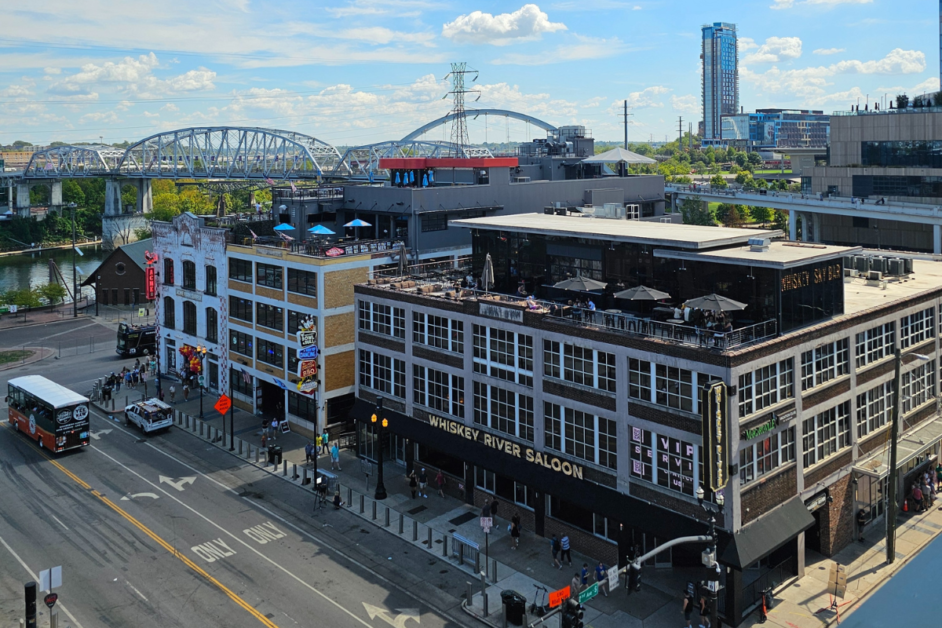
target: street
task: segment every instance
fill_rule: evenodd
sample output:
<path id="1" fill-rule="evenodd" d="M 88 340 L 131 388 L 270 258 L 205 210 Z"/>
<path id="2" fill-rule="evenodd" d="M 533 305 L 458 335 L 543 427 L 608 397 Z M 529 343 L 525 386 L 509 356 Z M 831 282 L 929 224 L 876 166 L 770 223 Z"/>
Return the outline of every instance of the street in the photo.
<path id="1" fill-rule="evenodd" d="M 0 430 L 0 495 L 0 608 L 22 610 L 22 584 L 43 569 L 63 565 L 63 585 L 59 592 L 60 625 L 88 628 L 95 625 L 148 627 L 218 625 L 393 627 L 471 625 L 472 620 L 458 607 L 468 576 L 407 546 L 392 535 L 362 526 L 354 515 L 329 508 L 313 513 L 312 494 L 258 469 L 239 465 L 231 455 L 176 429 L 145 437 L 93 410 L 91 420 L 92 446 L 52 458 L 5 422 Z M 42 362 L 2 372 L 0 384 L 23 373 L 39 373 L 82 392 L 93 379 L 122 365 L 112 350 Z M 46 334 L 72 330 L 73 335 L 113 336 L 112 330 L 85 320 L 48 326 Z M 15 344 L 22 344 L 27 331 L 36 339 L 43 328 L 16 330 Z M 47 611 L 40 601 L 40 626 L 48 625 Z M 18 615 L 6 611 L 1 617 L 6 626 Z M 0 345 L 14 344 L 0 331 Z"/>

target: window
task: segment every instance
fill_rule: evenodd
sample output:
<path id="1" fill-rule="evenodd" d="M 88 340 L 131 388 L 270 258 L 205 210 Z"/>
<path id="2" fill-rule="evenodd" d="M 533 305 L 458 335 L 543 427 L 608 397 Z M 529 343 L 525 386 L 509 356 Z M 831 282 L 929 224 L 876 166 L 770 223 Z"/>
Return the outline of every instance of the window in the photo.
<path id="1" fill-rule="evenodd" d="M 598 417 L 598 463 L 602 466 L 612 469 L 617 469 L 617 423 L 613 420 L 602 417 Z"/>
<path id="2" fill-rule="evenodd" d="M 253 320 L 253 302 L 248 299 L 230 295 L 229 300 L 229 317 L 235 319 L 245 321 L 251 323 Z"/>
<path id="3" fill-rule="evenodd" d="M 196 290 L 196 264 L 192 261 L 186 260 L 182 262 L 183 274 L 183 288 L 189 290 Z"/>
<path id="4" fill-rule="evenodd" d="M 413 342 L 456 353 L 464 353 L 463 322 L 420 312 L 413 312 Z"/>
<path id="5" fill-rule="evenodd" d="M 205 308 L 206 324 L 206 338 L 208 342 L 214 343 L 218 342 L 218 314 L 215 309 L 209 307 Z"/>
<path id="6" fill-rule="evenodd" d="M 457 417 L 464 417 L 464 378 L 418 365 L 413 365 L 413 402 Z"/>
<path id="7" fill-rule="evenodd" d="M 253 356 L 254 337 L 241 331 L 230 330 L 230 351 L 237 353 L 250 358 Z"/>
<path id="8" fill-rule="evenodd" d="M 298 293 L 316 297 L 317 293 L 317 277 L 316 273 L 296 269 L 292 268 L 288 268 L 288 283 L 287 290 L 290 292 Z"/>
<path id="9" fill-rule="evenodd" d="M 533 442 L 534 426 L 533 397 L 519 394 L 480 382 L 473 381 L 473 419 L 476 424 L 486 426 L 509 435 L 517 437 L 528 442 Z"/>
<path id="10" fill-rule="evenodd" d="M 423 216 L 421 220 L 422 228 L 422 232 L 429 232 L 446 230 L 448 225 L 447 220 L 447 214 L 439 214 L 441 215 Z"/>
<path id="11" fill-rule="evenodd" d="M 570 408 L 562 408 L 556 404 L 544 402 L 544 417 L 545 447 L 559 451 L 573 457 L 613 469 L 617 468 L 617 428 L 614 421 Z"/>
<path id="12" fill-rule="evenodd" d="M 405 399 L 405 361 L 391 358 L 381 354 L 360 350 L 359 381 L 360 385 L 401 399 Z"/>
<path id="13" fill-rule="evenodd" d="M 690 412 L 693 412 L 693 381 L 692 372 L 684 369 L 657 364 L 655 370 L 655 402 L 660 405 Z"/>
<path id="14" fill-rule="evenodd" d="M 283 309 L 275 306 L 263 303 L 256 303 L 256 321 L 257 325 L 276 330 L 280 332 L 284 330 Z"/>
<path id="15" fill-rule="evenodd" d="M 928 339 L 934 335 L 935 320 L 934 319 L 934 308 L 928 308 L 928 309 L 912 314 L 901 319 L 900 334 L 900 345 L 901 349 L 906 349 L 911 346 L 914 346 Z"/>
<path id="16" fill-rule="evenodd" d="M 869 330 L 856 334 L 856 342 L 855 363 L 857 369 L 892 355 L 895 347 L 895 322 L 889 322 Z"/>
<path id="17" fill-rule="evenodd" d="M 740 450 L 740 484 L 746 484 L 769 473 L 773 470 L 795 460 L 795 428 L 791 427 L 767 437 L 754 444 L 746 445 Z"/>
<path id="18" fill-rule="evenodd" d="M 253 281 L 253 276 L 252 261 L 234 258 L 229 258 L 228 262 L 229 268 L 229 278 L 235 280 L 250 283 Z"/>
<path id="19" fill-rule="evenodd" d="M 315 396 L 302 394 L 288 390 L 288 412 L 293 415 L 316 423 L 317 417 L 317 401 Z"/>
<path id="20" fill-rule="evenodd" d="M 287 369 L 289 373 L 297 374 L 298 370 L 298 366 L 300 361 L 297 356 L 297 349 L 289 345 L 287 351 L 287 355 L 288 365 Z"/>
<path id="21" fill-rule="evenodd" d="M 216 267 L 209 264 L 206 268 L 205 293 L 208 295 L 217 296 L 217 274 Z"/>
<path id="22" fill-rule="evenodd" d="M 760 368 L 753 372 L 741 374 L 739 378 L 738 396 L 739 402 L 739 414 L 741 418 L 763 410 L 777 403 L 794 397 L 793 376 L 793 359 L 789 359 Z"/>
<path id="23" fill-rule="evenodd" d="M 650 401 L 652 392 L 651 379 L 651 362 L 629 358 L 629 397 L 632 398 Z"/>
<path id="24" fill-rule="evenodd" d="M 927 168 L 942 168 L 942 142 L 935 140 L 903 140 L 901 141 L 867 141 L 861 142 L 861 165 L 866 166 Z M 892 177 L 896 178 L 911 178 L 909 177 Z"/>
<path id="25" fill-rule="evenodd" d="M 562 451 L 562 433 L 561 406 L 548 402 L 544 402 L 544 443 L 546 448 L 558 451 Z"/>
<path id="26" fill-rule="evenodd" d="M 405 339 L 405 316 L 403 308 L 397 308 L 387 305 L 373 303 L 360 300 L 358 308 L 358 325 L 360 329 L 401 339 Z"/>
<path id="27" fill-rule="evenodd" d="M 616 392 L 615 355 L 591 349 L 554 341 L 544 340 L 544 375 L 560 379 L 568 382 L 609 392 Z"/>
<path id="28" fill-rule="evenodd" d="M 247 374 L 242 368 L 232 367 L 230 370 L 230 390 L 235 393 L 239 393 L 253 399 L 254 395 L 252 381 L 252 376 Z"/>
<path id="29" fill-rule="evenodd" d="M 175 305 L 174 300 L 170 297 L 164 297 L 163 302 L 163 327 L 169 329 L 175 329 Z"/>
<path id="30" fill-rule="evenodd" d="M 565 453 L 584 460 L 595 462 L 595 416 L 584 412 L 566 408 L 564 414 L 565 418 L 564 435 L 564 443 Z"/>
<path id="31" fill-rule="evenodd" d="M 183 304 L 183 329 L 184 333 L 195 336 L 197 333 L 197 310 L 196 305 L 192 302 L 184 299 Z"/>
<path id="32" fill-rule="evenodd" d="M 858 437 L 862 437 L 879 429 L 888 423 L 892 409 L 893 390 L 893 381 L 888 381 L 865 392 L 857 395 L 857 429 Z"/>
<path id="33" fill-rule="evenodd" d="M 260 338 L 256 340 L 256 358 L 260 361 L 276 367 L 280 369 L 284 367 L 284 353 L 282 345 L 271 341 Z"/>
<path id="34" fill-rule="evenodd" d="M 849 340 L 845 338 L 835 342 L 822 345 L 812 350 L 803 352 L 801 358 L 802 363 L 801 386 L 802 390 L 807 390 L 823 384 L 831 380 L 849 373 Z"/>
<path id="35" fill-rule="evenodd" d="M 163 285 L 174 285 L 174 264 L 173 260 L 169 258 L 165 258 L 163 264 L 163 269 L 164 273 L 163 278 Z"/>
<path id="36" fill-rule="evenodd" d="M 533 341 L 532 336 L 520 334 L 497 328 L 473 325 L 473 368 L 474 372 L 531 387 L 533 383 Z"/>
<path id="37" fill-rule="evenodd" d="M 909 371 L 903 373 L 901 379 L 901 396 L 902 406 L 901 411 L 904 415 L 921 406 L 927 402 L 935 398 L 935 360 L 923 363 Z"/>
<path id="38" fill-rule="evenodd" d="M 281 267 L 260 263 L 256 263 L 256 281 L 257 285 L 263 286 L 279 290 L 283 288 L 283 270 Z"/>
<path id="39" fill-rule="evenodd" d="M 695 472 L 698 468 L 698 448 L 692 444 L 636 427 L 631 427 L 630 438 L 631 475 L 645 481 L 655 483 L 667 489 L 692 496 L 698 483 Z"/>
<path id="40" fill-rule="evenodd" d="M 826 459 L 851 444 L 850 429 L 850 402 L 845 402 L 839 405 L 803 421 L 803 464 L 806 469 Z"/>
<path id="41" fill-rule="evenodd" d="M 295 335 L 301 327 L 301 323 L 308 318 L 314 319 L 314 317 L 299 311 L 288 310 L 287 330 L 289 334 Z"/>

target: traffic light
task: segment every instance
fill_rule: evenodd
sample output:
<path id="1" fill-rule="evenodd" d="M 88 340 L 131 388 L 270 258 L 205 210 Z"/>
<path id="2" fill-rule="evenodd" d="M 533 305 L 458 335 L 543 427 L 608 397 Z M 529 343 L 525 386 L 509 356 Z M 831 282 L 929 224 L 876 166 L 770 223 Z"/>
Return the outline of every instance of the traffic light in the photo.
<path id="1" fill-rule="evenodd" d="M 572 624 L 572 628 L 584 628 L 584 606 L 571 599 L 572 607 L 572 615 L 573 619 Z"/>
<path id="2" fill-rule="evenodd" d="M 573 623 L 573 618 L 572 611 L 571 607 L 568 602 L 561 608 L 561 622 L 560 624 L 561 628 L 574 628 Z"/>
<path id="3" fill-rule="evenodd" d="M 633 564 L 629 565 L 628 575 L 627 589 L 629 596 L 631 592 L 640 592 L 642 585 L 641 571 L 640 566 L 636 568 Z"/>

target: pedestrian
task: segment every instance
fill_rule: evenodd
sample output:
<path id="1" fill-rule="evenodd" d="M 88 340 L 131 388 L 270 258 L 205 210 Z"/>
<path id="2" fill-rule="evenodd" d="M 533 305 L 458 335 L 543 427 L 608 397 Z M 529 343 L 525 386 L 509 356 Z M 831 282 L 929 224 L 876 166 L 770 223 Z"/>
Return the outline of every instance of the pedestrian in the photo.
<path id="1" fill-rule="evenodd" d="M 264 450 L 267 446 L 268 438 L 267 434 L 264 431 L 261 436 L 261 448 Z"/>
<path id="2" fill-rule="evenodd" d="M 607 598 L 608 595 L 608 584 L 607 567 L 600 561 L 595 569 L 598 588 Z"/>
<path id="3" fill-rule="evenodd" d="M 174 404 L 175 393 L 176 391 L 174 383 L 173 385 L 172 383 L 169 389 L 170 395 L 170 402 Z"/>
<path id="4" fill-rule="evenodd" d="M 188 398 L 190 390 L 189 382 L 185 382 L 183 386 L 183 392 L 184 402 L 188 401 Z"/>
<path id="5" fill-rule="evenodd" d="M 132 372 L 132 382 L 135 388 L 140 381 L 140 370 L 136 367 Z"/>
<path id="6" fill-rule="evenodd" d="M 444 494 L 445 478 L 441 470 L 439 469 L 436 476 L 435 481 L 438 488 L 438 492 L 440 497 L 444 498 L 445 496 Z"/>
<path id="7" fill-rule="evenodd" d="M 562 536 L 560 543 L 561 545 L 561 559 L 568 562 L 570 566 L 572 565 L 571 556 L 570 540 L 567 533 Z"/>
<path id="8" fill-rule="evenodd" d="M 581 590 L 581 584 L 580 577 L 579 573 L 575 573 L 571 581 L 570 590 L 570 598 L 574 600 L 578 601 L 579 593 Z"/>
<path id="9" fill-rule="evenodd" d="M 584 563 L 581 572 L 580 576 L 581 580 L 581 586 L 588 586 L 589 569 L 587 563 Z"/>
<path id="10" fill-rule="evenodd" d="M 114 381 L 114 387 L 115 393 L 120 392 L 121 384 L 123 381 L 123 377 L 119 376 L 112 372 L 112 377 Z"/>
<path id="11" fill-rule="evenodd" d="M 132 389 L 133 387 L 133 383 L 132 376 L 130 371 L 126 371 L 124 375 L 125 384 L 128 389 Z"/>
<path id="12" fill-rule="evenodd" d="M 428 480 L 425 468 L 422 468 L 420 473 L 418 477 L 419 485 L 419 492 L 424 498 L 428 498 L 427 491 L 427 486 Z"/>
<path id="13" fill-rule="evenodd" d="M 560 543 L 556 535 L 557 534 L 553 534 L 550 542 L 553 561 L 552 565 L 556 567 L 561 570 L 562 566 L 558 558 L 560 550 Z"/>
<path id="14" fill-rule="evenodd" d="M 417 481 L 414 469 L 413 471 L 409 473 L 409 485 L 412 496 L 412 500 L 416 498 L 417 486 Z"/>
<path id="15" fill-rule="evenodd" d="M 695 604 L 691 591 L 687 590 L 685 593 L 682 610 L 686 624 L 686 628 L 691 628 L 691 620 Z"/>
<path id="16" fill-rule="evenodd" d="M 141 366 L 141 363 L 139 358 L 136 358 L 134 365 L 134 369 L 137 370 L 139 370 Z"/>
<path id="17" fill-rule="evenodd" d="M 306 463 L 312 463 L 315 456 L 314 452 L 315 448 L 313 443 L 309 442 L 309 443 L 305 445 L 305 449 Z"/>
<path id="18" fill-rule="evenodd" d="M 325 454 L 332 450 L 329 445 L 329 437 L 328 433 L 325 428 L 325 430 L 321 436 L 321 443 L 320 443 L 323 448 L 321 452 L 325 453 Z"/>
<path id="19" fill-rule="evenodd" d="M 709 609 L 707 601 L 705 595 L 701 594 L 699 602 L 700 626 L 704 628 L 710 628 L 709 613 Z"/>
<path id="20" fill-rule="evenodd" d="M 517 549 L 519 545 L 520 533 L 521 520 L 518 512 L 515 512 L 511 520 L 511 525 L 512 549 Z"/>
<path id="21" fill-rule="evenodd" d="M 341 471 L 340 462 L 340 453 L 339 446 L 335 442 L 330 450 L 331 458 L 331 466 L 332 470 Z"/>
<path id="22" fill-rule="evenodd" d="M 496 498 L 490 502 L 490 515 L 492 519 L 496 519 L 498 511 L 499 503 Z"/>
<path id="23" fill-rule="evenodd" d="M 480 517 L 483 519 L 490 517 L 490 503 L 488 498 L 485 498 L 484 504 L 483 504 Z"/>
<path id="24" fill-rule="evenodd" d="M 922 492 L 918 484 L 913 484 L 912 495 L 916 512 L 920 512 L 922 510 L 923 496 Z"/>
<path id="25" fill-rule="evenodd" d="M 270 426 L 272 434 L 272 441 L 277 440 L 277 437 L 279 429 L 280 422 L 278 421 L 277 417 L 272 419 Z"/>

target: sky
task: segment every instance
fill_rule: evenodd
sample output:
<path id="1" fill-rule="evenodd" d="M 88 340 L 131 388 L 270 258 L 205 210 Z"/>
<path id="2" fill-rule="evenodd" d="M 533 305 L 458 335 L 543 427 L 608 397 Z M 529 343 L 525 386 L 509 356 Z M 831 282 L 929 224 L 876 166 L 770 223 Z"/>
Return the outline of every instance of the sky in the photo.
<path id="1" fill-rule="evenodd" d="M 301 132 L 341 147 L 398 139 L 451 110 L 450 62 L 465 62 L 478 73 L 467 75 L 466 108 L 510 109 L 557 125 L 584 124 L 597 140 L 621 140 L 623 101 L 629 104 L 629 142 L 676 138 L 679 117 L 696 128 L 701 116 L 700 26 L 719 21 L 736 23 L 740 41 L 740 102 L 747 111 L 763 108 L 815 108 L 829 113 L 904 92 L 912 95 L 939 90 L 939 24 L 934 0 L 541 0 L 535 3 L 477 0 L 136 0 L 45 0 L 36 3 L 18 2 L 4 7 L 0 43 L 0 145 L 22 140 L 40 145 L 50 142 L 132 142 L 164 131 L 195 126 L 260 126 Z M 468 120 L 472 142 L 519 140 L 546 136 L 538 127 L 490 115 Z M 449 139 L 450 128 L 440 127 L 426 134 L 426 139 Z"/>

